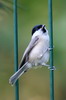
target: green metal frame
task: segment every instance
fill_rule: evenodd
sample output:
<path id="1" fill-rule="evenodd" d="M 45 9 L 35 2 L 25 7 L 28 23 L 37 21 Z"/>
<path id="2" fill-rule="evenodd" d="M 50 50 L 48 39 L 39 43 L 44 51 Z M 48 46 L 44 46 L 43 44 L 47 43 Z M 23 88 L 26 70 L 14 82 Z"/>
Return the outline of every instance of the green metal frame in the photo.
<path id="1" fill-rule="evenodd" d="M 14 67 L 15 73 L 18 69 L 18 28 L 17 24 L 18 26 L 17 19 L 17 0 L 14 0 L 14 65 L 15 63 Z M 54 100 L 54 70 L 52 70 L 53 68 L 53 49 L 50 51 L 50 100 Z M 50 48 L 53 48 L 53 23 L 52 20 L 53 22 L 52 15 L 52 0 L 48 0 L 48 8 L 49 22 L 49 26 L 50 40 Z M 15 84 L 15 100 L 19 100 L 19 83 L 17 79 L 17 82 Z"/>
<path id="2" fill-rule="evenodd" d="M 53 49 L 50 51 L 50 100 L 54 100 L 54 70 L 52 70 L 53 68 Z M 48 8 L 49 22 L 49 26 L 50 40 L 50 48 L 53 48 L 53 23 L 52 12 L 52 0 L 48 0 Z"/>
<path id="3" fill-rule="evenodd" d="M 14 0 L 14 67 L 15 73 L 18 69 L 18 27 L 17 24 L 18 26 L 17 19 L 17 0 Z M 15 84 L 15 100 L 19 100 L 19 84 L 17 79 L 17 82 Z"/>

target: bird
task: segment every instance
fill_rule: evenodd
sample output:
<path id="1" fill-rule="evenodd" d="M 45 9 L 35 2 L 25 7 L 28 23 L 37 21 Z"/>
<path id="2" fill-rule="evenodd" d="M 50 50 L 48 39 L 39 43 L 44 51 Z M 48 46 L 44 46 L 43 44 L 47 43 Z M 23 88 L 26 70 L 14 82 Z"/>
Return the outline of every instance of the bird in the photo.
<path id="1" fill-rule="evenodd" d="M 34 26 L 31 33 L 32 34 L 30 42 L 27 47 L 20 62 L 18 69 L 18 71 L 16 72 L 10 77 L 9 82 L 11 85 L 14 85 L 18 78 L 30 69 L 33 68 L 35 68 L 37 65 L 37 67 L 42 66 L 48 66 L 48 67 L 50 66 L 46 63 L 49 61 L 49 52 L 51 48 L 49 46 L 50 39 L 48 31 L 45 24 L 43 25 L 44 24 L 41 24 Z"/>

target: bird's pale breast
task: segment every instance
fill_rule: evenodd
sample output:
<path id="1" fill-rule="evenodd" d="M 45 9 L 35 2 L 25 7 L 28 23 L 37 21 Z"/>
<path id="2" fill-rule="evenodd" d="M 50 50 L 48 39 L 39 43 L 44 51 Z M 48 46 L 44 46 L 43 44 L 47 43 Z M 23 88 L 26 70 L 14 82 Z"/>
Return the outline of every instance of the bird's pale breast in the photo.
<path id="1" fill-rule="evenodd" d="M 46 50 L 47 49 L 47 45 L 44 40 L 41 40 L 32 50 L 29 56 L 29 60 L 30 62 L 34 62 L 35 61 L 36 62 L 39 57 L 40 59 L 41 55 L 43 55 L 43 54 Z"/>

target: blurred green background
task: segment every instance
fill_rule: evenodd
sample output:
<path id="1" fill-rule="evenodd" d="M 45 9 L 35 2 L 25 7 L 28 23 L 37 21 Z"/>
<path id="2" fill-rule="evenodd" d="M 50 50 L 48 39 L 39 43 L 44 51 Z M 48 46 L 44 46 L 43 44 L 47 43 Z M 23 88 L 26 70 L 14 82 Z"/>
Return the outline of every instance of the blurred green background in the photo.
<path id="1" fill-rule="evenodd" d="M 14 87 L 13 87 L 9 84 L 9 80 L 10 76 L 14 73 L 14 29 L 13 10 L 13 0 L 0 0 L 0 100 L 15 100 L 15 98 Z M 54 66 L 56 66 L 56 69 L 54 73 L 54 77 L 55 93 L 55 100 L 66 100 L 66 0 L 53 0 L 53 29 L 54 47 Z M 20 60 L 22 55 L 30 40 L 31 36 L 31 31 L 33 27 L 34 26 L 38 24 L 46 24 L 47 30 L 48 28 L 48 0 L 18 0 L 18 44 L 19 62 Z M 49 86 L 50 80 L 50 74 L 48 69 L 46 68 L 48 67 L 46 67 L 40 68 L 36 69 L 38 70 L 32 69 L 30 70 L 22 76 L 21 75 L 19 84 L 20 91 L 19 89 L 20 100 L 49 100 L 50 96 L 50 84 Z"/>

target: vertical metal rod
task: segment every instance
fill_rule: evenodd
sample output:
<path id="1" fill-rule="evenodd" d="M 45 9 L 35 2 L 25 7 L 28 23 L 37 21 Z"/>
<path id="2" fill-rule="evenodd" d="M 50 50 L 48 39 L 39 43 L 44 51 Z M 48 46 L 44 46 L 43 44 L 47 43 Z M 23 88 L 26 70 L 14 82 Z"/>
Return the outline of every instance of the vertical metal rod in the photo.
<path id="1" fill-rule="evenodd" d="M 54 100 L 54 70 L 52 70 L 51 69 L 53 69 L 53 49 L 50 51 L 50 96 L 50 100 Z M 52 12 L 52 0 L 48 0 L 48 7 L 49 21 L 49 26 L 50 40 L 50 48 L 53 48 L 53 23 Z"/>
<path id="2" fill-rule="evenodd" d="M 14 67 L 15 73 L 18 69 L 18 29 L 17 16 L 17 0 L 14 0 Z M 15 100 L 19 100 L 19 88 L 18 79 L 17 82 L 15 84 Z"/>

